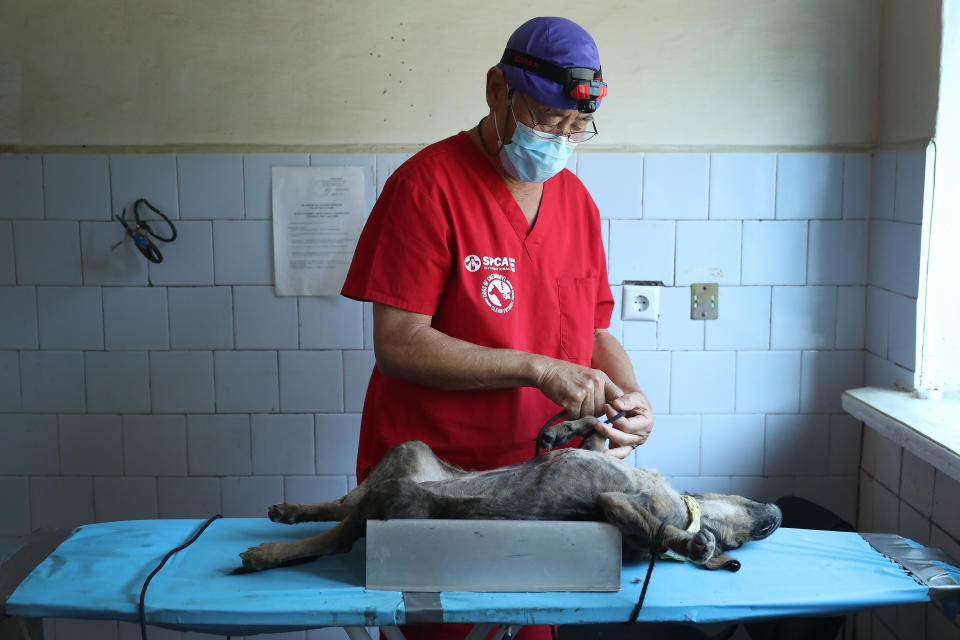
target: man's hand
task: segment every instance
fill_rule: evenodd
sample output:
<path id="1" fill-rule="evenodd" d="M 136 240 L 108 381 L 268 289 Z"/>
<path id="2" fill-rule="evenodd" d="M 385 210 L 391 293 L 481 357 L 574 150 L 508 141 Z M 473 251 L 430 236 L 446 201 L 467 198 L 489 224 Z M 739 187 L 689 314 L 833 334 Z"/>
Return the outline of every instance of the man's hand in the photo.
<path id="1" fill-rule="evenodd" d="M 568 419 L 577 419 L 584 416 L 597 416 L 601 415 L 607 402 L 624 395 L 622 390 L 602 371 L 560 360 L 546 359 L 537 380 L 537 386 L 544 395 L 558 405 L 564 408 Z"/>
<path id="2" fill-rule="evenodd" d="M 636 391 L 619 396 L 604 407 L 605 414 L 611 418 L 622 410 L 627 414 L 611 424 L 597 422 L 596 431 L 609 440 L 610 448 L 604 452 L 619 458 L 623 459 L 638 446 L 645 443 L 653 427 L 653 416 L 649 402 L 642 392 Z"/>

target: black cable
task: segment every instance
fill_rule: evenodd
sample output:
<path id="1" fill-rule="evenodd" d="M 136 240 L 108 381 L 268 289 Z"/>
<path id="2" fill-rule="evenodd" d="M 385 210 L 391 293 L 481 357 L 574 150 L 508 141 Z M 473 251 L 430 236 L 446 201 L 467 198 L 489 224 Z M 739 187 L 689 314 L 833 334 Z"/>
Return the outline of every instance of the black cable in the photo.
<path id="1" fill-rule="evenodd" d="M 144 198 L 139 198 L 134 205 L 134 217 L 138 229 L 143 229 L 156 239 L 165 242 L 171 242 L 177 239 L 177 231 L 170 219 L 157 208 Z M 139 210 L 140 204 L 144 204 L 150 209 L 164 220 L 170 228 L 171 232 L 170 237 L 162 237 L 156 234 L 147 222 L 142 221 L 140 215 Z"/>
<path id="2" fill-rule="evenodd" d="M 169 551 L 146 579 L 141 590 L 139 599 L 138 610 L 142 640 L 147 640 L 145 613 L 144 605 L 146 592 L 149 585 L 154 576 L 159 572 L 168 560 L 173 555 L 178 552 L 193 544 L 212 522 L 222 517 L 222 514 L 216 514 L 207 519 L 204 523 L 187 542 Z"/>
<path id="3" fill-rule="evenodd" d="M 156 244 L 147 235 L 151 236 L 157 240 L 170 243 L 177 238 L 177 231 L 171 220 L 157 208 L 143 197 L 135 201 L 133 208 L 134 223 L 130 224 L 126 221 L 127 208 L 124 208 L 119 218 L 115 218 L 122 224 L 127 235 L 131 237 L 136 247 L 147 260 L 158 265 L 163 261 L 163 256 Z M 142 220 L 139 207 L 143 204 L 158 215 L 170 227 L 170 235 L 166 237 L 158 235 L 147 221 Z M 115 248 L 121 243 L 119 242 L 112 247 Z"/>
<path id="4" fill-rule="evenodd" d="M 662 544 L 662 537 L 667 524 L 664 520 L 660 526 L 654 539 L 651 546 L 651 557 L 638 601 L 631 614 L 628 624 L 635 623 L 642 608 L 649 583 L 656 560 L 664 551 Z"/>
<path id="5" fill-rule="evenodd" d="M 565 415 L 565 410 L 562 410 L 547 420 L 540 429 L 534 441 L 535 443 L 535 457 L 537 457 L 541 454 L 540 447 L 540 439 L 546 430 L 557 420 Z"/>

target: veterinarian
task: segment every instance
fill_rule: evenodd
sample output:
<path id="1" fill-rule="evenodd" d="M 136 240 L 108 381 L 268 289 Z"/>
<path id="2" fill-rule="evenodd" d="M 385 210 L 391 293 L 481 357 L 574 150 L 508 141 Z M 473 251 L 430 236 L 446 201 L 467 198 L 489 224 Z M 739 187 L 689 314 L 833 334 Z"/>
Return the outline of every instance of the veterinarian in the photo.
<path id="1" fill-rule="evenodd" d="M 563 408 L 569 418 L 627 412 L 611 426 L 596 426 L 609 441 L 609 453 L 622 459 L 645 441 L 653 425 L 651 407 L 636 382 L 630 361 L 620 343 L 607 331 L 614 303 L 608 283 L 598 210 L 579 178 L 563 168 L 577 146 L 598 134 L 593 115 L 606 94 L 597 47 L 588 32 L 564 18 L 535 18 L 521 25 L 509 39 L 501 61 L 486 73 L 487 112 L 476 127 L 422 149 L 389 178 L 362 233 L 342 293 L 350 298 L 373 302 L 375 362 L 364 403 L 357 468 L 360 481 L 391 446 L 410 439 L 424 440 L 444 460 L 467 469 L 488 469 L 533 457 L 533 439 L 543 422 Z"/>

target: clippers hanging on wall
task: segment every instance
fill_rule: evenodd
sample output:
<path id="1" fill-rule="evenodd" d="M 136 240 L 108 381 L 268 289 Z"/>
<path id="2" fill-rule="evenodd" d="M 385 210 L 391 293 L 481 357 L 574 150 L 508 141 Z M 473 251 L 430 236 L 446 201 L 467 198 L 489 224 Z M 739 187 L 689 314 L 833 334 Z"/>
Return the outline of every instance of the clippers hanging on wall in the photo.
<path id="1" fill-rule="evenodd" d="M 128 236 L 133 240 L 136 247 L 151 263 L 160 264 L 164 259 L 158 247 L 150 238 L 166 243 L 173 242 L 177 237 L 176 228 L 168 217 L 144 198 L 140 198 L 133 204 L 133 222 L 128 222 L 126 217 L 128 209 L 124 208 L 119 218 L 113 217 L 120 222 Z M 142 220 L 140 210 L 141 205 L 145 206 L 156 214 L 169 226 L 170 232 L 169 236 L 165 237 L 157 234 L 147 221 Z M 111 247 L 114 249 L 124 241 L 122 240 Z"/>

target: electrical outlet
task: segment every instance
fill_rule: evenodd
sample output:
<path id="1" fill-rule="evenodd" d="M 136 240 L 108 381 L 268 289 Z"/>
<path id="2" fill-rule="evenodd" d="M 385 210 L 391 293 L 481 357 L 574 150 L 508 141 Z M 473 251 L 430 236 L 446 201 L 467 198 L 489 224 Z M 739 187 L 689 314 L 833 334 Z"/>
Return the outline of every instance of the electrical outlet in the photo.
<path id="1" fill-rule="evenodd" d="M 697 283 L 691 285 L 691 319 L 698 320 L 703 320 L 718 319 L 719 308 L 718 283 Z"/>
<path id="2" fill-rule="evenodd" d="M 621 320 L 657 321 L 659 317 L 660 286 L 656 284 L 629 284 L 625 282 L 622 287 L 623 293 L 621 309 Z"/>

